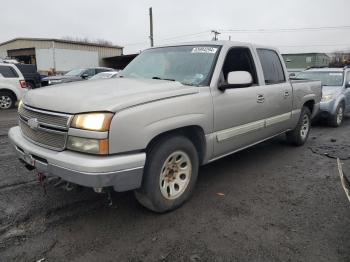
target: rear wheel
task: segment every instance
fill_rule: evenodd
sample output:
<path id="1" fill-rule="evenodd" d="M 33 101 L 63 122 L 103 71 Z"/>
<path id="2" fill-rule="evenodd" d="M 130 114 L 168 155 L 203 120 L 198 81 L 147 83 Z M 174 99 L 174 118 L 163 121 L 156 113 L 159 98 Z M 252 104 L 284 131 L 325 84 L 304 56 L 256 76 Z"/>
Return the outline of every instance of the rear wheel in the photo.
<path id="1" fill-rule="evenodd" d="M 311 113 L 308 107 L 303 107 L 301 113 L 297 126 L 292 130 L 286 133 L 286 137 L 288 142 L 293 145 L 298 146 L 300 146 L 304 144 L 307 140 L 311 127 Z"/>
<path id="2" fill-rule="evenodd" d="M 144 176 L 141 189 L 134 192 L 137 199 L 143 206 L 156 212 L 166 212 L 177 208 L 183 204 L 192 195 L 197 178 L 199 161 L 196 149 L 191 141 L 185 137 L 181 136 L 166 136 L 161 139 L 151 148 L 147 154 L 147 159 L 144 172 Z"/>
<path id="3" fill-rule="evenodd" d="M 0 91 L 0 109 L 7 109 L 14 108 L 15 106 L 16 98 L 10 92 L 6 91 Z"/>
<path id="4" fill-rule="evenodd" d="M 334 127 L 339 127 L 342 123 L 344 116 L 344 108 L 345 108 L 343 103 L 339 104 L 336 110 L 336 111 L 335 115 L 331 116 L 330 120 L 329 121 L 330 125 Z"/>

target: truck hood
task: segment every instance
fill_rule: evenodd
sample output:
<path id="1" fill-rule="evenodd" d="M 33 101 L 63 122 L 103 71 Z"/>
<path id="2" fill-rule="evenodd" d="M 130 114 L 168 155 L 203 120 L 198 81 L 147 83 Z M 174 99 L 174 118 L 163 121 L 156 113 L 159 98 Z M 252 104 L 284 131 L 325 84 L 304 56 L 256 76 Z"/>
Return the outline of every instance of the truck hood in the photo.
<path id="1" fill-rule="evenodd" d="M 322 94 L 325 95 L 338 95 L 342 90 L 342 86 L 322 86 Z"/>
<path id="2" fill-rule="evenodd" d="M 61 76 L 51 76 L 43 78 L 42 81 L 56 80 L 60 80 L 63 82 L 61 83 L 75 81 L 85 80 L 83 79 L 79 76 L 69 76 L 63 75 Z"/>
<path id="3" fill-rule="evenodd" d="M 107 111 L 116 112 L 122 109 L 137 105 L 179 96 L 194 94 L 199 92 L 199 87 L 185 86 L 178 82 L 148 79 L 114 78 L 116 79 L 105 79 L 93 81 L 86 81 L 76 82 L 54 86 L 45 87 L 28 91 L 23 100 L 26 105 L 40 109 L 72 114 L 96 111 Z"/>

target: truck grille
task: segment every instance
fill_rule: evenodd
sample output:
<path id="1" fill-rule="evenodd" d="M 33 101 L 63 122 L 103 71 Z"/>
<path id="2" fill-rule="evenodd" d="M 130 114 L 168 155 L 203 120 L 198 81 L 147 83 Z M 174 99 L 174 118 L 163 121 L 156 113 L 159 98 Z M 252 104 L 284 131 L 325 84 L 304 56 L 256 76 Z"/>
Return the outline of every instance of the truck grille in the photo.
<path id="1" fill-rule="evenodd" d="M 70 116 L 68 115 L 54 113 L 46 112 L 39 110 L 31 109 L 27 107 L 23 106 L 19 108 L 19 115 L 23 118 L 27 120 L 31 118 L 35 118 L 39 121 L 38 122 L 42 123 L 46 125 L 55 126 L 55 127 L 67 129 L 68 127 Z"/>
<path id="2" fill-rule="evenodd" d="M 68 132 L 69 124 L 71 117 L 70 115 L 61 114 L 29 108 L 31 107 L 23 106 L 19 110 L 19 114 L 20 118 L 19 123 L 22 133 L 27 139 L 33 142 L 48 148 L 59 151 L 64 150 L 65 148 Z M 35 120 L 36 125 L 32 126 L 30 124 L 31 120 Z"/>

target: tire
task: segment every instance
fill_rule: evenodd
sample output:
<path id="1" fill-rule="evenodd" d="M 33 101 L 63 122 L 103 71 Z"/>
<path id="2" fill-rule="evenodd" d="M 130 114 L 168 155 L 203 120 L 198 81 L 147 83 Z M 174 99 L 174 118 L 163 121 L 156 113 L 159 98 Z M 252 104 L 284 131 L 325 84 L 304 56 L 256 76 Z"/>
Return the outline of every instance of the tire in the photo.
<path id="1" fill-rule="evenodd" d="M 303 107 L 301 111 L 301 114 L 298 122 L 296 127 L 292 130 L 287 132 L 286 134 L 287 142 L 295 146 L 302 146 L 306 142 L 310 132 L 311 126 L 311 113 L 308 107 Z"/>
<path id="2" fill-rule="evenodd" d="M 0 91 L 0 110 L 8 109 L 16 107 L 15 106 L 16 100 L 15 96 L 11 93 L 7 91 Z"/>
<path id="3" fill-rule="evenodd" d="M 136 198 L 140 204 L 149 209 L 156 212 L 161 213 L 173 210 L 179 207 L 190 198 L 194 190 L 198 174 L 198 170 L 199 162 L 197 150 L 191 141 L 187 138 L 183 136 L 165 136 L 156 142 L 147 153 L 147 157 L 145 166 L 143 179 L 141 188 L 135 191 Z"/>
<path id="4" fill-rule="evenodd" d="M 343 103 L 340 103 L 337 108 L 336 111 L 335 115 L 331 116 L 329 120 L 329 125 L 333 127 L 338 127 L 342 124 L 344 116 L 344 111 L 345 107 Z"/>

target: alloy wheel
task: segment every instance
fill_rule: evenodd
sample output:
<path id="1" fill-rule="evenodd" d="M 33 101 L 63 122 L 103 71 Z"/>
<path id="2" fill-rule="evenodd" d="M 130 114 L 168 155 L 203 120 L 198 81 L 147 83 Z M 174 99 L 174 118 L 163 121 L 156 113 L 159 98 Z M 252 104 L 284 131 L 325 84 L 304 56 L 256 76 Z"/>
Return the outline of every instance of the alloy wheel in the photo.
<path id="1" fill-rule="evenodd" d="M 2 95 L 1 97 L 0 95 L 0 108 L 3 109 L 9 109 L 12 105 L 13 102 L 12 101 L 11 97 L 6 95 Z"/>
<path id="2" fill-rule="evenodd" d="M 176 151 L 169 156 L 165 161 L 162 167 L 160 175 L 159 184 L 161 193 L 164 198 L 171 200 L 175 199 L 181 196 L 187 188 L 191 178 L 192 170 L 192 164 L 189 156 L 185 152 L 181 151 Z"/>

